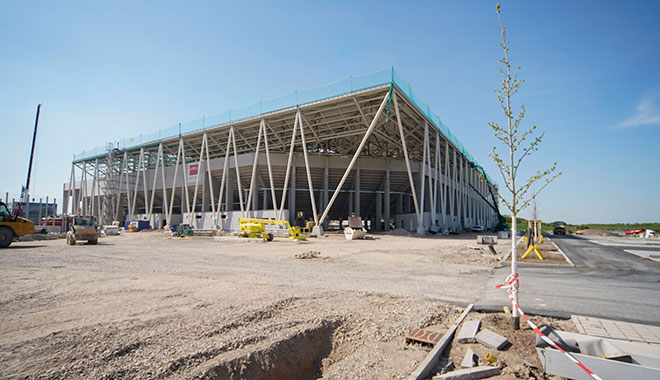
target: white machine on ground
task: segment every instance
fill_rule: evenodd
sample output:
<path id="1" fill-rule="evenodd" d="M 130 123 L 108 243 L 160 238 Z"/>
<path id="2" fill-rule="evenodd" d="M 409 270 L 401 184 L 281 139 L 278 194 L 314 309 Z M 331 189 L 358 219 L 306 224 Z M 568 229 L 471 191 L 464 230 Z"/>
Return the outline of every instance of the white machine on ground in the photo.
<path id="1" fill-rule="evenodd" d="M 344 233 L 347 240 L 364 239 L 367 233 L 367 231 L 364 227 L 361 217 L 357 216 L 351 216 L 347 218 L 349 226 L 344 229 Z"/>

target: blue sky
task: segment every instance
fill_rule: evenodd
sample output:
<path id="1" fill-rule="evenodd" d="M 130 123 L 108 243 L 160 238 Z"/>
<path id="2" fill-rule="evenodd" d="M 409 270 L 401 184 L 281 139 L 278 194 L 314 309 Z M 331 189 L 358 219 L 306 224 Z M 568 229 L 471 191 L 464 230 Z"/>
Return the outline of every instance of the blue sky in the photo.
<path id="1" fill-rule="evenodd" d="M 3 174 L 0 179 L 0 191 L 17 195 L 25 181 L 36 103 L 43 102 L 31 194 L 61 198 L 63 184 L 68 178 L 72 154 L 112 141 L 237 108 L 302 89 L 312 88 L 356 74 L 368 73 L 391 65 L 411 84 L 416 94 L 427 102 L 495 179 L 500 174 L 487 156 L 495 142 L 487 122 L 505 122 L 493 90 L 502 81 L 497 69 L 499 34 L 494 1 L 453 1 L 405 2 L 212 2 L 121 1 L 105 2 L 48 2 L 0 1 L 0 128 L 3 144 Z M 535 124 L 547 133 L 540 151 L 527 161 L 523 174 L 547 167 L 556 159 L 566 172 L 539 196 L 540 216 L 546 220 L 562 219 L 572 223 L 660 221 L 660 40 L 660 2 L 568 1 L 541 2 L 502 1 L 503 19 L 509 34 L 512 64 L 521 66 L 525 83 L 516 100 L 527 105 L 526 127 Z"/>

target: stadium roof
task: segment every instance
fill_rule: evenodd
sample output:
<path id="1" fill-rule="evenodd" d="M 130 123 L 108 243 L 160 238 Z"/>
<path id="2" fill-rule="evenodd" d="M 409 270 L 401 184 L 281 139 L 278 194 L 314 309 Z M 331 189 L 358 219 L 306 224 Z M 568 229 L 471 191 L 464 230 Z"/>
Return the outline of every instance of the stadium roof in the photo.
<path id="1" fill-rule="evenodd" d="M 430 106 L 419 99 L 413 92 L 409 82 L 400 77 L 393 68 L 387 68 L 368 74 L 354 76 L 317 88 L 294 92 L 288 95 L 274 99 L 261 101 L 250 106 L 176 125 L 147 134 L 141 134 L 135 137 L 121 140 L 104 146 L 100 146 L 74 155 L 73 162 L 77 163 L 105 157 L 107 150 L 116 148 L 127 151 L 139 151 L 141 147 L 150 148 L 166 142 L 174 143 L 181 136 L 200 134 L 206 131 L 224 130 L 229 126 L 245 123 L 249 121 L 292 112 L 299 108 L 311 109 L 316 105 L 327 101 L 336 100 L 333 104 L 339 107 L 341 99 L 347 99 L 357 107 L 357 118 L 365 116 L 356 97 L 395 88 L 404 95 L 409 104 L 434 127 L 483 174 L 490 183 L 496 184 L 445 124 L 440 120 L 439 116 L 431 111 Z"/>

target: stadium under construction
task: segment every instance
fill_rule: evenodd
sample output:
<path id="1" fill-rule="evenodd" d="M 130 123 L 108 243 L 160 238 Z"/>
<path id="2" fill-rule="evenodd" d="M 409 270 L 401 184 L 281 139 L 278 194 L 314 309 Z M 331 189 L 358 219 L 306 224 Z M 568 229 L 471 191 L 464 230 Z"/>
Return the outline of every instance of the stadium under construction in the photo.
<path id="1" fill-rule="evenodd" d="M 330 85 L 311 90 L 295 92 L 287 96 L 200 120 L 130 139 L 126 139 L 74 155 L 69 181 L 63 185 L 63 206 L 65 213 L 95 215 L 103 225 L 115 221 L 149 221 L 153 229 L 170 224 L 187 223 L 198 229 L 237 230 L 240 216 L 312 221 L 326 229 L 340 228 L 349 215 L 361 216 L 370 230 L 402 228 L 412 231 L 457 231 L 477 225 L 488 228 L 497 224 L 496 185 L 431 109 L 414 95 L 409 84 L 390 68 L 366 75 L 350 77 Z"/>

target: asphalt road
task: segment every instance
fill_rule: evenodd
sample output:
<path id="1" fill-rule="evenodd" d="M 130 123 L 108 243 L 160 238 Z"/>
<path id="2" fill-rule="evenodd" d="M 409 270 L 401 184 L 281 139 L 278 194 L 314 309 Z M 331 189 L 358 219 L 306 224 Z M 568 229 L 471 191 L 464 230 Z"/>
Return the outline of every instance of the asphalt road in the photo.
<path id="1" fill-rule="evenodd" d="M 565 317 L 576 314 L 641 323 L 660 325 L 660 263 L 625 251 L 630 249 L 647 251 L 651 254 L 660 254 L 660 245 L 641 246 L 637 244 L 628 244 L 622 239 L 586 238 L 570 236 L 553 236 L 552 240 L 573 262 L 576 266 L 547 266 L 539 265 L 519 267 L 520 283 L 519 301 L 523 310 L 529 313 Z M 508 266 L 495 269 L 494 275 L 487 284 L 487 289 L 476 303 L 477 310 L 500 310 L 508 301 L 505 290 L 492 290 L 495 285 L 503 281 L 510 272 Z"/>

